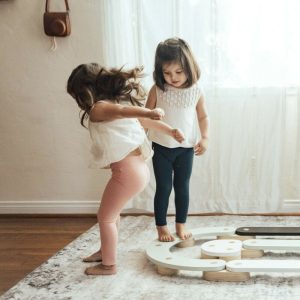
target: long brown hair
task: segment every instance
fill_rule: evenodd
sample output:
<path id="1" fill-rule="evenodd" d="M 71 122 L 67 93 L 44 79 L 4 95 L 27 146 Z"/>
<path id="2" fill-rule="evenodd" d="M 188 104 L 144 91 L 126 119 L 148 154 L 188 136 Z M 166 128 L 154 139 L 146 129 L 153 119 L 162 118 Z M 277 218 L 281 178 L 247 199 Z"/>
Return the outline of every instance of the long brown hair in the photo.
<path id="1" fill-rule="evenodd" d="M 179 63 L 183 69 L 187 77 L 187 81 L 185 87 L 189 87 L 196 83 L 200 77 L 201 72 L 197 62 L 188 44 L 183 39 L 177 38 L 171 38 L 159 43 L 156 49 L 155 58 L 155 62 L 153 76 L 155 83 L 161 90 L 165 90 L 164 86 L 166 82 L 163 75 L 163 65 L 171 63 Z"/>
<path id="2" fill-rule="evenodd" d="M 74 69 L 69 77 L 67 84 L 67 91 L 76 101 L 82 112 L 81 120 L 80 121 L 81 125 L 85 127 L 84 122 L 88 118 L 91 109 L 96 102 L 100 100 L 106 100 L 118 103 L 121 101 L 127 101 L 134 105 L 143 106 L 142 102 L 145 98 L 146 94 L 138 79 L 143 76 L 142 72 L 142 68 L 134 68 L 124 72 L 123 68 L 118 69 L 114 68 L 110 69 L 105 68 L 96 63 L 91 63 L 89 64 L 81 64 Z"/>

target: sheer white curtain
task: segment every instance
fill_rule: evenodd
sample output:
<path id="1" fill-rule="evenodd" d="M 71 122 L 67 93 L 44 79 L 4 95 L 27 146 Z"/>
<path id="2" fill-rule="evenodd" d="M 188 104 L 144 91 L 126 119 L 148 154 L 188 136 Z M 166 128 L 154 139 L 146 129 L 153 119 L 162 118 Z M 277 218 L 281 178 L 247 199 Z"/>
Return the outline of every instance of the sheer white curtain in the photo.
<path id="1" fill-rule="evenodd" d="M 299 102 L 300 70 L 300 41 L 299 37 L 300 19 L 298 15 L 300 8 L 300 0 L 247 0 L 243 1 L 235 0 L 102 0 L 103 26 L 101 30 L 104 51 L 103 64 L 107 66 L 127 66 L 144 65 L 147 77 L 143 80 L 147 89 L 153 84 L 152 77 L 155 48 L 160 41 L 173 36 L 179 36 L 188 42 L 196 56 L 202 71 L 201 81 L 205 91 L 211 124 L 209 150 L 203 157 L 195 158 L 190 192 L 191 194 L 190 213 L 223 211 L 232 213 L 245 212 L 276 212 L 281 206 L 284 198 L 300 198 L 300 139 L 299 135 L 300 113 Z M 153 172 L 151 182 L 144 192 L 133 200 L 132 207 L 152 211 L 155 186 Z M 170 213 L 174 208 L 173 193 L 170 200 Z"/>
<path id="2" fill-rule="evenodd" d="M 291 199 L 292 201 L 300 198 L 300 88 L 287 88 L 285 97 L 286 101 L 286 111 L 285 134 L 284 142 L 285 142 L 283 161 L 283 172 L 284 176 L 282 182 L 283 189 L 283 193 L 286 199 Z"/>

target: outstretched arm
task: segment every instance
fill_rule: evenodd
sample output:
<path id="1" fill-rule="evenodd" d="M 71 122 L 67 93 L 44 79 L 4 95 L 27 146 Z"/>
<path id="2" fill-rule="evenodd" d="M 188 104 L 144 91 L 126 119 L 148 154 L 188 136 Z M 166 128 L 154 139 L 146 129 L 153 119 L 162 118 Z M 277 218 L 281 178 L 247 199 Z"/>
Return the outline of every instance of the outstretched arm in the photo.
<path id="1" fill-rule="evenodd" d="M 98 101 L 93 107 L 90 113 L 90 120 L 93 122 L 109 121 L 110 120 L 126 118 L 147 118 L 155 120 L 160 120 L 164 115 L 163 110 L 159 109 L 150 109 L 142 107 L 134 106 L 125 106 L 118 104 L 111 103 L 103 101 Z"/>
<path id="2" fill-rule="evenodd" d="M 194 148 L 195 154 L 196 155 L 203 155 L 206 150 L 208 146 L 208 138 L 209 122 L 207 110 L 205 103 L 205 99 L 203 94 L 202 94 L 197 104 L 196 109 L 199 127 L 201 135 L 201 139 Z"/>
<path id="3" fill-rule="evenodd" d="M 144 118 L 139 118 L 139 120 L 142 126 L 146 129 L 151 129 L 159 131 L 172 137 L 177 141 L 180 143 L 184 141 L 184 136 L 180 129 L 175 129 L 173 128 L 169 125 L 162 121 L 153 120 Z"/>
<path id="4" fill-rule="evenodd" d="M 165 123 L 161 121 L 154 121 L 147 119 L 140 118 L 139 120 L 142 125 L 145 129 L 151 129 L 155 130 L 160 131 L 172 137 L 177 141 L 180 143 L 184 141 L 184 136 L 181 130 L 172 128 L 172 127 Z M 156 87 L 157 86 L 153 85 L 149 92 L 147 100 L 145 107 L 151 109 L 152 109 L 156 108 L 157 100 L 156 91 Z"/>

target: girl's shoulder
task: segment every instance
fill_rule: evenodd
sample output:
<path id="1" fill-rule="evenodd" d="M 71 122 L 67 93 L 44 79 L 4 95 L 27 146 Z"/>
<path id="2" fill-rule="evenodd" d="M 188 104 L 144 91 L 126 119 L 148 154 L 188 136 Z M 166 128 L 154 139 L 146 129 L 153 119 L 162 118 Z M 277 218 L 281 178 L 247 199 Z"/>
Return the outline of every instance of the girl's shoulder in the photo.
<path id="1" fill-rule="evenodd" d="M 193 84 L 193 85 L 189 87 L 189 89 L 202 90 L 202 83 L 201 85 L 200 80 L 199 80 L 197 81 Z"/>
<path id="2" fill-rule="evenodd" d="M 108 100 L 100 100 L 96 101 L 93 105 L 92 108 L 96 106 L 100 106 L 100 105 L 102 106 L 103 104 L 110 105 L 116 105 L 116 104 L 124 106 L 130 106 L 132 105 L 129 101 L 121 100 L 117 102 L 118 101 Z"/>
<path id="3" fill-rule="evenodd" d="M 97 102 L 96 100 L 92 106 L 91 110 L 95 107 L 105 104 L 110 104 L 113 102 L 106 100 L 97 100 Z"/>
<path id="4" fill-rule="evenodd" d="M 149 90 L 148 94 L 154 93 L 160 88 L 155 84 L 151 86 Z"/>
<path id="5" fill-rule="evenodd" d="M 190 88 L 194 88 L 194 89 L 199 96 L 200 96 L 204 93 L 202 84 L 201 84 L 199 80 Z"/>

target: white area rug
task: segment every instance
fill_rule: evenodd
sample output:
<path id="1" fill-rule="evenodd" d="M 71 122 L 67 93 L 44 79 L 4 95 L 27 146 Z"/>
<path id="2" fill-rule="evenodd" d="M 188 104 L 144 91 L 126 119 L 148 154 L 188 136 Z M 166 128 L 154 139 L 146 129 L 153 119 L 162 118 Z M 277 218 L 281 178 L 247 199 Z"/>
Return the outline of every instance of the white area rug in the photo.
<path id="1" fill-rule="evenodd" d="M 146 259 L 145 250 L 148 244 L 157 237 L 153 217 L 139 216 L 141 217 L 124 217 L 121 221 L 120 235 L 118 251 L 118 273 L 113 276 L 84 276 L 84 270 L 88 264 L 82 263 L 81 258 L 97 250 L 99 234 L 97 225 L 79 237 L 26 277 L 16 285 L 0 297 L 1 300 L 15 299 L 26 300 L 63 300 L 72 299 L 77 300 L 128 299 L 133 300 L 137 299 L 158 300 L 176 299 L 227 300 L 241 299 L 248 300 L 287 300 L 300 299 L 300 274 L 290 273 L 251 273 L 252 277 L 249 281 L 241 283 L 208 282 L 201 278 L 202 272 L 182 271 L 176 276 L 162 276 L 157 274 L 155 266 Z M 190 228 L 221 226 L 241 227 L 246 226 L 300 226 L 300 217 L 253 217 L 217 216 L 215 217 L 188 217 L 188 224 Z M 267 253 L 264 259 L 300 259 L 300 253 Z M 195 247 L 176 250 L 176 255 L 182 255 L 192 257 L 199 257 L 199 242 Z M 170 229 L 174 228 L 174 219 L 169 217 Z"/>

